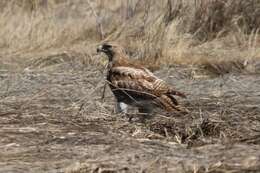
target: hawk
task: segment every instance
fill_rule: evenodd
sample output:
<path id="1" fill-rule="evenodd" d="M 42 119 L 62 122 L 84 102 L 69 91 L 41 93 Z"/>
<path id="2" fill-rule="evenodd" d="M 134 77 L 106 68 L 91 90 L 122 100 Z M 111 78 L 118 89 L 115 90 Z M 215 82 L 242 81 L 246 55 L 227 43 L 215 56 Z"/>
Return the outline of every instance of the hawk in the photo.
<path id="1" fill-rule="evenodd" d="M 97 47 L 97 53 L 101 52 L 105 53 L 109 60 L 107 68 L 107 74 L 106 78 L 111 90 L 116 98 L 116 109 L 118 113 L 127 113 L 127 109 L 128 105 L 134 106 L 138 108 L 139 113 L 144 113 L 148 114 L 152 113 L 155 108 L 160 108 L 168 112 L 179 111 L 181 110 L 175 97 L 173 96 L 178 96 L 186 98 L 185 94 L 177 91 L 172 87 L 165 82 L 154 75 L 151 71 L 135 62 L 131 61 L 121 46 L 113 44 L 105 43 Z"/>

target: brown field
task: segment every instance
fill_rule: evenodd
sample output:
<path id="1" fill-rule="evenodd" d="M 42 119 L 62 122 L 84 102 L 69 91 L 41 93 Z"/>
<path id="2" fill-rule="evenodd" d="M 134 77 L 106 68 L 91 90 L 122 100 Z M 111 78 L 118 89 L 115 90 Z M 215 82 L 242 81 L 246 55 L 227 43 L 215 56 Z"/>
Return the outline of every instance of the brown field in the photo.
<path id="1" fill-rule="evenodd" d="M 0 5 L 0 150 L 0 173 L 38 172 L 95 173 L 139 172 L 218 173 L 260 172 L 260 40 L 259 36 L 260 18 L 260 0 L 254 0 L 136 0 L 14 0 L 1 0 Z M 152 118 L 140 123 L 137 117 L 131 122 L 125 117 L 114 113 L 114 99 L 108 87 L 102 100 L 102 93 L 105 83 L 104 77 L 106 61 L 105 57 L 95 53 L 97 45 L 106 41 L 116 42 L 123 45 L 131 57 L 135 58 L 153 71 L 157 75 L 188 95 L 188 99 L 180 99 L 181 104 L 189 110 L 188 114 L 177 113 L 172 116 L 159 112 Z"/>

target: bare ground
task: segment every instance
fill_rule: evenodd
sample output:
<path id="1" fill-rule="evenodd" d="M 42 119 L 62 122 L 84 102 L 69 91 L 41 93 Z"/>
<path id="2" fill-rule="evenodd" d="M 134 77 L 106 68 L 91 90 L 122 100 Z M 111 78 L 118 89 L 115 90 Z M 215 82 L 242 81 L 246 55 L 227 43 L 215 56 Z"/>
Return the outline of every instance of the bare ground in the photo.
<path id="1" fill-rule="evenodd" d="M 113 113 L 113 98 L 108 88 L 104 100 L 101 99 L 104 82 L 103 66 L 86 65 L 80 60 L 58 54 L 55 62 L 47 59 L 33 60 L 26 62 L 27 68 L 23 70 L 11 70 L 7 67 L 2 67 L 0 77 L 0 172 L 63 172 L 74 173 L 93 172 L 97 173 L 114 172 L 207 172 L 213 173 L 226 172 L 260 172 L 260 74 L 231 73 L 215 77 L 210 76 L 206 72 L 194 67 L 181 67 L 163 68 L 155 73 L 173 85 L 178 89 L 187 93 L 189 99 L 180 102 L 190 110 L 189 114 L 164 115 L 160 113 L 143 123 L 136 121 L 128 122 L 127 118 Z"/>

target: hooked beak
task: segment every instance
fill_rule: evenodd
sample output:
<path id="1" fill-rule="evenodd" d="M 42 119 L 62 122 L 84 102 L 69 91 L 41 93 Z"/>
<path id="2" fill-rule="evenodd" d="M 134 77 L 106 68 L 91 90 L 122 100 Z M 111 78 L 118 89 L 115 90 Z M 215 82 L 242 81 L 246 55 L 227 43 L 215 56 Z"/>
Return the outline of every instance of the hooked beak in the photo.
<path id="1" fill-rule="evenodd" d="M 102 45 L 99 45 L 97 49 L 97 53 L 98 53 L 102 52 Z"/>

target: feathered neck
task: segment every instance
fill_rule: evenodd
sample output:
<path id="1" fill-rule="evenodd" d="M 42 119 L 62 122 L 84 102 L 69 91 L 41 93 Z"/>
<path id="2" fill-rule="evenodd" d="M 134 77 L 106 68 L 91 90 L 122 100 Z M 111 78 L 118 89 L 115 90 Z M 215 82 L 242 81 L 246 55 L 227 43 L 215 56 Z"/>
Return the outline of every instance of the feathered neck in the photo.
<path id="1" fill-rule="evenodd" d="M 128 56 L 127 55 L 117 54 L 113 54 L 113 56 L 111 57 L 108 56 L 109 60 L 109 64 L 110 63 L 114 65 L 123 65 L 130 64 L 130 60 Z"/>
<path id="2" fill-rule="evenodd" d="M 109 62 L 113 61 L 115 54 L 114 56 L 114 52 L 110 51 L 111 52 L 106 52 L 106 54 L 108 57 Z"/>

